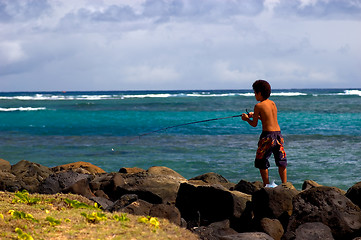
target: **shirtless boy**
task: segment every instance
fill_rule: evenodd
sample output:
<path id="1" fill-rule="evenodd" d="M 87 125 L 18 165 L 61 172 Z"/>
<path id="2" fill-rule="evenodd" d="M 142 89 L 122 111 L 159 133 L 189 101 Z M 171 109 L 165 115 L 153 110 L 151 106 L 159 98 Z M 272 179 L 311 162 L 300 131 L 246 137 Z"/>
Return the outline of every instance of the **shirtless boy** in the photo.
<path id="1" fill-rule="evenodd" d="M 273 153 L 278 170 L 282 183 L 287 183 L 287 160 L 283 145 L 284 141 L 277 118 L 277 108 L 275 103 L 269 99 L 271 92 L 270 84 L 264 80 L 257 80 L 252 85 L 255 95 L 256 100 L 260 102 L 254 106 L 254 112 L 250 112 L 249 114 L 243 113 L 242 116 L 242 120 L 247 121 L 252 127 L 256 127 L 260 119 L 262 123 L 262 133 L 259 140 L 255 161 L 255 167 L 260 169 L 260 171 L 264 187 L 269 183 L 268 169 L 270 165 L 268 160 L 272 153 Z"/>

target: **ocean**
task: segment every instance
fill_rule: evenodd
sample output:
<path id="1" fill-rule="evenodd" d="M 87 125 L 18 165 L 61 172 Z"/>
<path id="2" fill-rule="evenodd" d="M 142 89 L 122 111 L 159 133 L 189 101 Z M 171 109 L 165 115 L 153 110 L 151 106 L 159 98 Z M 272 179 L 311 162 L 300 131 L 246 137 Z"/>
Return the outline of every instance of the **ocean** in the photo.
<path id="1" fill-rule="evenodd" d="M 121 167 L 138 167 L 146 169 L 152 166 L 166 166 L 176 171 L 188 179 L 208 172 L 216 172 L 232 182 L 237 183 L 242 179 L 249 181 L 262 181 L 258 169 L 254 168 L 254 160 L 258 139 L 262 130 L 261 123 L 255 129 L 237 117 L 182 126 L 156 131 L 160 129 L 189 122 L 239 115 L 247 110 L 252 111 L 256 101 L 252 90 L 195 90 L 193 91 L 106 91 L 84 92 L 0 92 L 0 157 L 14 164 L 23 159 L 50 167 L 77 161 L 85 161 L 96 165 L 108 172 L 118 171 Z M 295 89 L 279 90 L 272 90 L 271 98 L 278 106 L 278 119 L 285 141 L 285 148 L 288 160 L 288 179 L 297 189 L 301 189 L 304 180 L 313 180 L 323 185 L 338 187 L 345 190 L 361 180 L 359 169 L 361 162 L 361 89 Z M 277 168 L 271 155 L 270 179 L 280 184 Z M 141 137 L 137 136 L 151 132 Z"/>

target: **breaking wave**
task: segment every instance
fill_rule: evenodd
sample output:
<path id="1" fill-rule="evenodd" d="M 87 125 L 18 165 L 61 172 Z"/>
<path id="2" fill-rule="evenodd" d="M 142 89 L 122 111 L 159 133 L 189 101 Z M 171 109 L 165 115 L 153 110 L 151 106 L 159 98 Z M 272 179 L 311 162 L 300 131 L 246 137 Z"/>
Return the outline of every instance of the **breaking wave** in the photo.
<path id="1" fill-rule="evenodd" d="M 15 108 L 0 108 L 0 112 L 6 112 L 21 111 L 35 111 L 46 110 L 46 108 L 44 107 L 36 107 L 38 108 L 30 107 L 19 107 Z"/>

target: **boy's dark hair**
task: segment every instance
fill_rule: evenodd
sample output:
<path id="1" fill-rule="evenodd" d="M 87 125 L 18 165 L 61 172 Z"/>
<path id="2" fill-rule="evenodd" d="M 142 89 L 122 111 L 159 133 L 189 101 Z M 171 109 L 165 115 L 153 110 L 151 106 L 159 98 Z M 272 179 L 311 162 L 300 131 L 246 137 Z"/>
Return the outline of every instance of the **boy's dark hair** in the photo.
<path id="1" fill-rule="evenodd" d="M 268 99 L 270 97 L 271 91 L 271 87 L 269 83 L 267 81 L 263 80 L 258 80 L 254 82 L 252 86 L 255 93 L 257 93 L 261 92 L 261 94 L 264 99 Z"/>

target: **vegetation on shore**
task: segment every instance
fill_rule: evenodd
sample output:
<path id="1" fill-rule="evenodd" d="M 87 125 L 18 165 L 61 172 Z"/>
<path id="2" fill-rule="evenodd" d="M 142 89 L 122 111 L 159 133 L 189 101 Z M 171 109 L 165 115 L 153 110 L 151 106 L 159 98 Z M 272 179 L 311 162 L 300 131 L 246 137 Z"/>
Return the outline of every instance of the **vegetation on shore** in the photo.
<path id="1" fill-rule="evenodd" d="M 147 216 L 137 216 L 120 212 L 112 213 L 102 211 L 96 204 L 82 196 L 71 194 L 57 194 L 53 195 L 31 194 L 25 191 L 13 193 L 0 191 L 0 239 L 22 239 L 26 240 L 49 239 L 153 239 L 198 239 L 196 235 L 171 223 L 165 219 L 159 219 Z"/>

